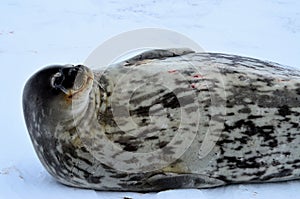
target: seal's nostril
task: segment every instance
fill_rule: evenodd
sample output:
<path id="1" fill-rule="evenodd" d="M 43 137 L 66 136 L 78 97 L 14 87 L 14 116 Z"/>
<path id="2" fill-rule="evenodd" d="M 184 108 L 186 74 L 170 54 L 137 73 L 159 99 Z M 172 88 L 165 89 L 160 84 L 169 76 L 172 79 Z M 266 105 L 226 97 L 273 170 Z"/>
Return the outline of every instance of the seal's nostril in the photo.
<path id="1" fill-rule="evenodd" d="M 74 85 L 74 83 L 78 74 L 82 69 L 80 67 L 74 66 L 72 67 L 67 67 L 63 68 L 53 76 L 52 81 L 53 82 L 52 85 L 56 88 L 62 89 L 60 88 L 62 87 L 66 89 L 71 89 Z"/>
<path id="2" fill-rule="evenodd" d="M 68 77 L 76 79 L 75 78 L 79 70 L 79 68 L 75 66 L 76 67 L 73 67 L 67 70 L 69 71 L 67 73 Z"/>
<path id="3" fill-rule="evenodd" d="M 63 82 L 65 78 L 62 72 L 60 71 L 56 73 L 52 76 L 51 81 L 51 86 L 54 88 L 58 88 L 62 85 L 62 81 Z"/>
<path id="4" fill-rule="evenodd" d="M 63 84 L 64 84 L 65 80 L 65 76 L 62 72 L 61 69 L 60 71 L 54 74 L 51 79 L 51 86 L 55 89 L 60 90 L 65 93 L 67 94 L 68 92 L 66 88 L 65 88 Z"/>
<path id="5" fill-rule="evenodd" d="M 72 88 L 74 85 L 74 83 L 79 72 L 82 70 L 80 66 L 73 66 L 75 67 L 70 67 L 62 68 L 51 77 L 51 85 L 54 89 L 58 89 L 64 92 L 67 92 L 67 90 Z"/>

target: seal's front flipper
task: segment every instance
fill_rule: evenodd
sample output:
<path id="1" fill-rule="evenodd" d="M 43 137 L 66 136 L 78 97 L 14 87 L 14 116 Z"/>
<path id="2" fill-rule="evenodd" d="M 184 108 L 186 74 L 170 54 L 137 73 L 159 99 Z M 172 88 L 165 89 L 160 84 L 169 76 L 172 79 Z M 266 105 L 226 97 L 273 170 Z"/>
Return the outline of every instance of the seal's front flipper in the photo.
<path id="1" fill-rule="evenodd" d="M 133 57 L 123 62 L 123 65 L 126 66 L 134 65 L 145 60 L 162 59 L 164 59 L 168 57 L 173 57 L 185 55 L 190 53 L 194 53 L 196 52 L 188 48 L 171 48 L 169 49 L 156 49 L 147 51 Z"/>
<path id="2" fill-rule="evenodd" d="M 161 174 L 157 174 L 148 178 L 147 180 L 147 184 L 153 188 L 153 190 L 163 190 L 170 189 L 189 188 L 205 188 L 221 186 L 227 184 L 224 181 L 204 175 L 194 174 L 186 174 L 168 173 L 165 173 Z"/>

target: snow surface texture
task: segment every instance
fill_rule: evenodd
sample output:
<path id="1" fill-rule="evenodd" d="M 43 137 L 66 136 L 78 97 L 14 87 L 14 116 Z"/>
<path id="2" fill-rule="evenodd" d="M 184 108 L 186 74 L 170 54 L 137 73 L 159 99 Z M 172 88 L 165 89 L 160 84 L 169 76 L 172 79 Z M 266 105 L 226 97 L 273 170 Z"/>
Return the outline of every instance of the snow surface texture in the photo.
<path id="1" fill-rule="evenodd" d="M 119 33 L 139 28 L 151 27 L 171 29 L 181 33 L 196 41 L 207 51 L 222 52 L 243 55 L 268 60 L 295 67 L 300 67 L 300 0 L 246 0 L 242 1 L 234 0 L 191 0 L 177 1 L 173 0 L 157 1 L 153 0 L 137 1 L 123 1 L 113 0 L 105 1 L 89 0 L 85 1 L 57 0 L 48 1 L 30 0 L 1 0 L 0 5 L 0 32 L 1 94 L 0 102 L 1 110 L 0 127 L 1 131 L 0 148 L 0 198 L 73 198 L 121 198 L 125 197 L 134 198 L 223 198 L 299 198 L 300 181 L 268 184 L 237 185 L 205 190 L 172 190 L 156 193 L 142 194 L 136 193 L 100 192 L 71 188 L 57 183 L 42 167 L 33 150 L 23 119 L 21 103 L 22 90 L 27 78 L 41 67 L 50 64 L 82 63 L 93 49 L 109 38 Z"/>

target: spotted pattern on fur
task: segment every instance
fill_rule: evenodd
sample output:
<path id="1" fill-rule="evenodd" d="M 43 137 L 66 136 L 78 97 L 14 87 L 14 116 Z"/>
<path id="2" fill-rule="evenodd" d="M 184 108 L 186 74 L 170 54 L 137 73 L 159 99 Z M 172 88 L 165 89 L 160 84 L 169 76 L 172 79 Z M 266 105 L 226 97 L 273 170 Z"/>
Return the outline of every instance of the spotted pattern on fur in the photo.
<path id="1" fill-rule="evenodd" d="M 31 120 L 27 120 L 27 126 L 36 151 L 45 168 L 60 182 L 71 186 L 101 190 L 114 190 L 147 192 L 175 188 L 206 188 L 236 183 L 269 182 L 300 179 L 300 131 L 299 126 L 300 104 L 300 71 L 277 64 L 240 56 L 215 53 L 194 53 L 186 50 L 181 53 L 168 52 L 164 57 L 164 51 L 154 51 L 111 66 L 105 70 L 94 71 L 95 82 L 89 97 L 88 108 L 75 126 L 69 123 L 48 119 L 50 109 L 29 113 L 25 106 L 24 115 L 32 114 Z M 134 173 L 114 170 L 115 163 L 105 164 L 96 158 L 103 153 L 101 141 L 104 137 L 122 150 L 137 153 L 144 153 L 161 149 L 170 154 L 174 153 L 172 146 L 166 145 L 175 137 L 181 122 L 181 110 L 190 118 L 201 117 L 197 125 L 192 118 L 181 133 L 185 136 L 197 126 L 197 134 L 183 155 L 166 167 L 152 171 Z M 214 146 L 203 158 L 199 152 L 208 131 L 216 138 Z M 130 118 L 127 117 L 127 102 L 125 98 L 130 100 L 128 107 Z M 24 104 L 28 103 L 28 99 L 24 99 Z M 113 158 L 120 154 L 111 154 Z M 41 100 L 48 100 L 40 96 Z M 121 96 L 115 95 L 121 92 Z"/>

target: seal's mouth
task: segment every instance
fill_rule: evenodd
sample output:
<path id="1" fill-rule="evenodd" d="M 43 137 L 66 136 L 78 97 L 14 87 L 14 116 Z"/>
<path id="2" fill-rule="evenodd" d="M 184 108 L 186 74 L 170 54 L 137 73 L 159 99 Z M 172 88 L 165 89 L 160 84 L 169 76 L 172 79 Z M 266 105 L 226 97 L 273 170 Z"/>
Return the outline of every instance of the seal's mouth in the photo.
<path id="1" fill-rule="evenodd" d="M 94 76 L 91 70 L 88 68 L 82 65 L 77 65 L 79 66 L 73 66 L 69 67 L 69 66 L 62 68 L 56 73 L 52 76 L 51 81 L 51 83 L 52 87 L 61 91 L 65 94 L 65 97 L 68 101 L 73 99 L 81 93 L 85 91 L 90 89 L 92 84 L 93 84 Z"/>

